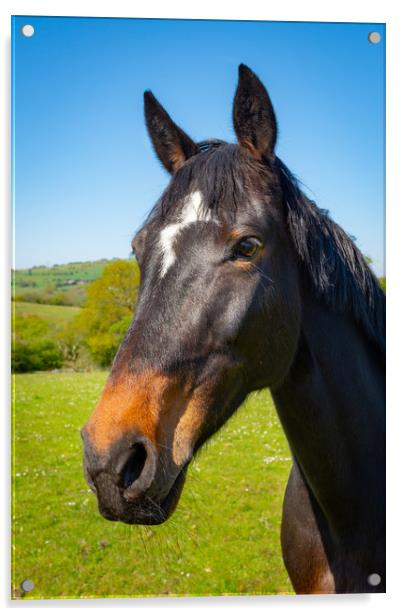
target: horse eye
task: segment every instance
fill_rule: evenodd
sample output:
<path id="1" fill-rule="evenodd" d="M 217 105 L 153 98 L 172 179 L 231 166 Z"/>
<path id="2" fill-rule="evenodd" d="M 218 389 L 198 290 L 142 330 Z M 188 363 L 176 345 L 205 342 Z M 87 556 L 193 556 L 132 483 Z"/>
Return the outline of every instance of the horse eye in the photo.
<path id="1" fill-rule="evenodd" d="M 262 245 L 258 239 L 254 237 L 246 237 L 239 241 L 236 245 L 233 251 L 233 259 L 250 259 L 254 257 Z"/>

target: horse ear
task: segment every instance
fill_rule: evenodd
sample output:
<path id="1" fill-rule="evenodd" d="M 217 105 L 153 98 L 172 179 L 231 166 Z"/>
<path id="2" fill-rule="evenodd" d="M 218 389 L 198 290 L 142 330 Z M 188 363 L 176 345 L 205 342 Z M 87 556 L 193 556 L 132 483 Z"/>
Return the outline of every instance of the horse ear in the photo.
<path id="1" fill-rule="evenodd" d="M 264 157 L 272 158 L 277 136 L 277 124 L 272 104 L 266 89 L 256 75 L 246 66 L 242 64 L 239 67 L 239 79 L 233 107 L 233 124 L 240 145 L 245 148 L 257 159 Z"/>
<path id="2" fill-rule="evenodd" d="M 189 136 L 181 129 L 176 125 L 165 110 L 150 91 L 144 92 L 144 107 L 146 124 L 152 142 L 157 155 L 160 160 L 169 173 L 173 173 L 179 169 L 186 160 L 198 152 L 197 146 Z"/>

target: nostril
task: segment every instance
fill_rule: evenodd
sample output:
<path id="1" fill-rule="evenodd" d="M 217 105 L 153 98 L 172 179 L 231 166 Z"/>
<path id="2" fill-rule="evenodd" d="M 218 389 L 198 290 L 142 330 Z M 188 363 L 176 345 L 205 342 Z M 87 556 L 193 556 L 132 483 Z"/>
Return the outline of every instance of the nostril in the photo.
<path id="1" fill-rule="evenodd" d="M 121 477 L 122 487 L 125 489 L 132 485 L 141 475 L 145 465 L 147 457 L 147 452 L 145 446 L 141 443 L 137 443 L 131 446 L 132 451 L 128 460 L 122 470 Z"/>

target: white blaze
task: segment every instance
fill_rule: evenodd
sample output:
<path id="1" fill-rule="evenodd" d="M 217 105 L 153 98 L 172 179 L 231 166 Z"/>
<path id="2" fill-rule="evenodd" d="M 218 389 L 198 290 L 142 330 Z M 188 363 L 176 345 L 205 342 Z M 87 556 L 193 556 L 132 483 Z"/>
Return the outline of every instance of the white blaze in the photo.
<path id="1" fill-rule="evenodd" d="M 176 255 L 173 246 L 177 236 L 187 225 L 197 222 L 208 222 L 213 220 L 212 216 L 210 211 L 203 211 L 202 204 L 202 196 L 200 191 L 195 191 L 186 198 L 183 209 L 178 222 L 167 225 L 160 233 L 160 243 L 162 254 L 162 264 L 160 273 L 161 279 L 165 276 L 167 272 L 174 263 L 176 259 Z"/>

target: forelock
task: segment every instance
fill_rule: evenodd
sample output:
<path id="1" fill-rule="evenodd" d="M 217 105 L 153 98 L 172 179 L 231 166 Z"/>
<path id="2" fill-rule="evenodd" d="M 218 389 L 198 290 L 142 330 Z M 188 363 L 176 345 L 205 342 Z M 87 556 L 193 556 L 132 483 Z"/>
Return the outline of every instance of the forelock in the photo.
<path id="1" fill-rule="evenodd" d="M 173 221 L 181 215 L 190 194 L 200 193 L 199 215 L 209 213 L 215 217 L 218 221 L 233 222 L 239 209 L 244 208 L 254 199 L 258 199 L 262 192 L 267 196 L 271 189 L 275 189 L 277 184 L 275 174 L 266 166 L 254 160 L 237 145 L 224 143 L 220 143 L 214 147 L 203 151 L 190 159 L 176 172 L 168 186 L 150 214 L 150 220 L 162 222 L 167 221 Z"/>

